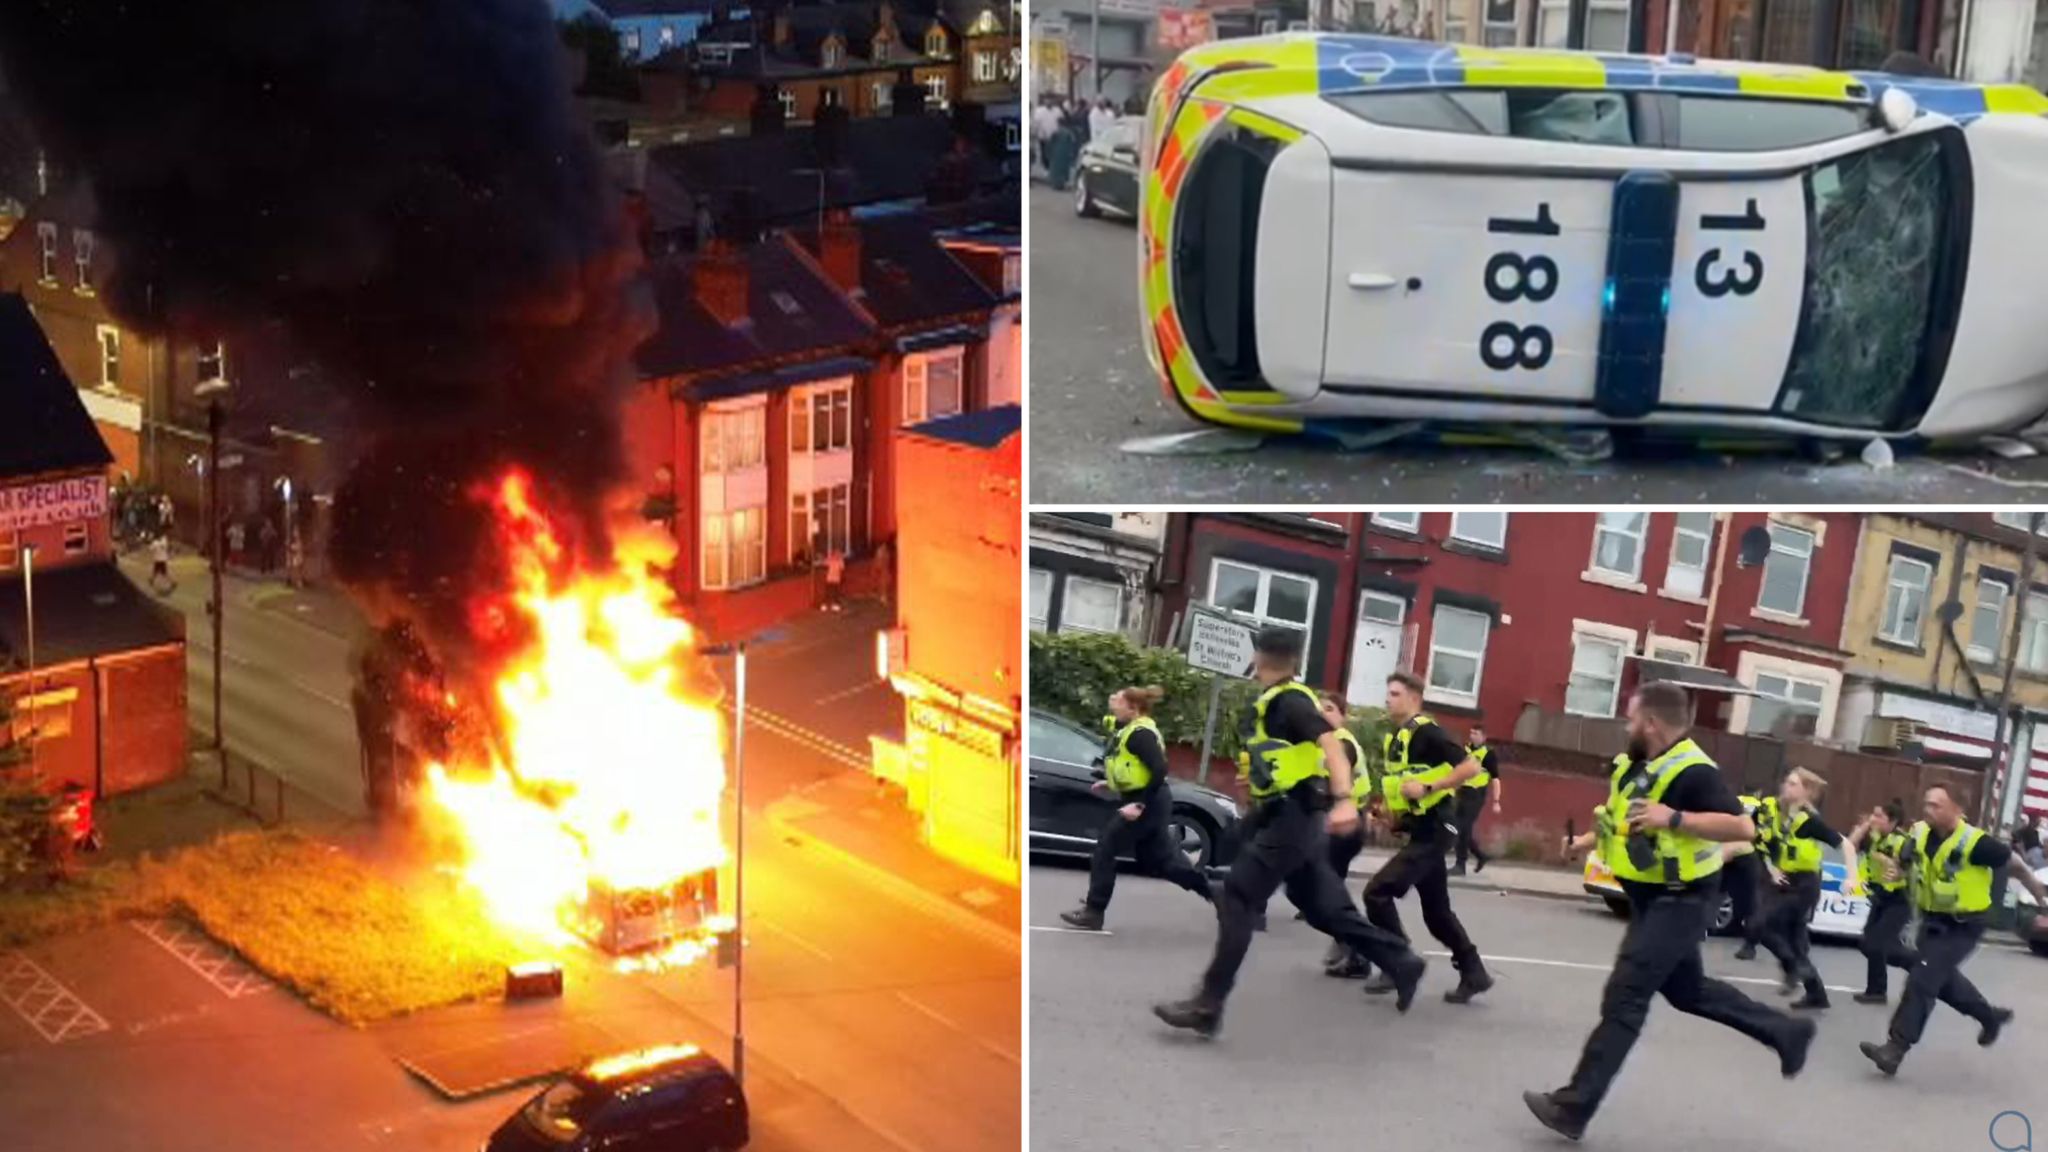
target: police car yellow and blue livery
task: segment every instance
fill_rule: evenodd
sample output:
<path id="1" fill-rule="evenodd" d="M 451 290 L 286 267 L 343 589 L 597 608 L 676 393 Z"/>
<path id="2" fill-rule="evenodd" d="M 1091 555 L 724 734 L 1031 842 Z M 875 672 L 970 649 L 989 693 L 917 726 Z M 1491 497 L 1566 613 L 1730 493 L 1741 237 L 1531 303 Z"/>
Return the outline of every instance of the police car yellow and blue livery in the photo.
<path id="1" fill-rule="evenodd" d="M 1800 435 L 1961 441 L 2024 424 L 2048 410 L 2048 326 L 2037 322 L 2034 285 L 2048 252 L 2035 207 L 2048 199 L 2048 98 L 2029 88 L 1766 64 L 1440 44 L 1369 35 L 1290 34 L 1205 44 L 1183 55 L 1159 80 L 1147 111 L 1139 215 L 1143 343 L 1169 396 L 1203 421 L 1272 432 L 1339 431 L 1357 420 L 1604 423 Z"/>

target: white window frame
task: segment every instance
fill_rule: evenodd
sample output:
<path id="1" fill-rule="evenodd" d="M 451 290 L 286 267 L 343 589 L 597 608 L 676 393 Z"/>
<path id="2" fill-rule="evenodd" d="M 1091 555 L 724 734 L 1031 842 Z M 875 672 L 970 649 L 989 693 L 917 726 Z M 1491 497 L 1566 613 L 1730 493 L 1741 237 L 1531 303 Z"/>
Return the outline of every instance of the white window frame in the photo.
<path id="1" fill-rule="evenodd" d="M 1662 590 L 1665 595 L 1688 599 L 1701 599 L 1705 593 L 1707 573 L 1712 563 L 1714 534 L 1717 526 L 1713 512 L 1682 512 L 1674 514 L 1672 543 Z M 1681 561 L 1680 544 L 1687 541 L 1698 541 L 1702 558 L 1697 566 Z M 1699 588 L 1693 589 L 1675 585 L 1673 577 L 1680 573 L 1697 574 Z M 1686 525 L 1687 516 L 1706 516 L 1707 524 L 1704 534 Z"/>
<path id="2" fill-rule="evenodd" d="M 96 342 L 99 350 L 100 384 L 101 389 L 114 390 L 120 388 L 121 332 L 117 327 L 102 324 L 96 326 Z"/>
<path id="3" fill-rule="evenodd" d="M 1614 718 L 1619 701 L 1620 686 L 1626 672 L 1628 658 L 1633 654 L 1634 632 L 1575 623 L 1572 639 L 1571 658 L 1565 687 L 1564 710 L 1567 714 L 1606 718 Z M 1572 699 L 1573 682 L 1580 677 L 1579 658 L 1582 646 L 1596 646 L 1612 648 L 1615 652 L 1613 680 L 1604 709 L 1597 711 L 1573 707 Z"/>
<path id="4" fill-rule="evenodd" d="M 1521 0 L 1514 0 L 1510 18 L 1505 22 L 1498 22 L 1492 19 L 1487 0 L 1480 0 L 1481 10 L 1482 43 L 1486 46 L 1497 48 L 1518 46 L 1519 40 L 1521 9 Z M 1496 41 L 1495 32 L 1505 29 L 1506 35 Z"/>
<path id="5" fill-rule="evenodd" d="M 58 254 L 59 234 L 58 226 L 52 222 L 42 222 L 37 225 L 37 232 L 40 244 L 40 282 L 46 285 L 53 285 L 58 282 L 56 272 Z"/>
<path id="6" fill-rule="evenodd" d="M 878 110 L 889 108 L 893 106 L 893 81 L 876 81 L 871 84 L 873 99 L 873 107 Z"/>
<path id="7" fill-rule="evenodd" d="M 1045 632 L 1049 616 L 1050 598 L 1054 575 L 1049 569 L 1033 567 L 1029 569 L 1029 622 L 1033 631 Z"/>
<path id="8" fill-rule="evenodd" d="M 639 30 L 630 28 L 620 33 L 621 56 L 628 62 L 635 60 L 640 56 L 642 43 Z"/>
<path id="9" fill-rule="evenodd" d="M 1509 512 L 1504 511 L 1475 509 L 1468 511 L 1453 511 L 1451 518 L 1450 538 L 1479 547 L 1497 551 L 1504 550 L 1508 527 Z M 1499 529 L 1498 539 L 1488 539 L 1472 534 L 1470 522 L 1473 518 L 1498 516 Z"/>
<path id="10" fill-rule="evenodd" d="M 699 474 L 706 476 L 724 476 L 766 465 L 766 404 L 752 404 L 728 409 L 706 408 L 700 417 Z"/>
<path id="11" fill-rule="evenodd" d="M 1660 635 L 1652 633 L 1644 642 L 1643 652 L 1646 658 L 1700 667 L 1702 661 L 1701 643 L 1695 641 Z M 1684 656 L 1683 660 L 1672 660 L 1657 654 L 1661 652 L 1675 652 Z"/>
<path id="12" fill-rule="evenodd" d="M 1126 590 L 1122 585 L 1111 582 L 1069 573 L 1064 579 L 1061 618 L 1057 631 L 1061 633 L 1074 632 L 1110 635 L 1121 634 L 1125 608 Z M 1074 591 L 1077 585 L 1109 589 L 1114 592 L 1116 599 L 1116 620 L 1114 626 L 1106 628 L 1088 624 L 1077 623 L 1073 617 L 1072 608 L 1075 603 Z"/>
<path id="13" fill-rule="evenodd" d="M 1239 618 L 1249 617 L 1254 622 L 1301 630 L 1303 637 L 1301 663 L 1305 668 L 1311 651 L 1320 587 L 1319 582 L 1307 573 L 1270 568 L 1234 558 L 1213 557 L 1210 566 L 1207 601 L 1213 607 L 1230 611 Z M 1216 593 L 1219 573 L 1226 565 L 1257 575 L 1258 584 L 1251 612 L 1234 610 L 1217 602 Z M 1268 615 L 1272 579 L 1274 575 L 1308 584 L 1306 621 L 1298 622 Z"/>
<path id="14" fill-rule="evenodd" d="M 1997 664 L 2007 631 L 2008 618 L 2013 602 L 2013 584 L 2008 580 L 1986 575 L 1980 572 L 1977 583 L 1976 596 L 1971 606 L 1970 632 L 1966 646 L 1966 653 L 1970 659 L 1989 664 Z M 1997 616 L 1991 627 L 1991 647 L 1984 647 L 1978 643 L 1980 612 L 1991 604 L 1987 603 L 1986 587 L 1997 589 L 1996 605 Z"/>
<path id="15" fill-rule="evenodd" d="M 73 231 L 74 264 L 76 271 L 76 282 L 73 290 L 82 295 L 90 295 L 94 292 L 91 280 L 91 266 L 95 248 L 95 234 L 89 229 L 78 228 Z"/>
<path id="16" fill-rule="evenodd" d="M 947 90 L 946 75 L 941 72 L 935 72 L 926 76 L 924 81 L 929 100 L 935 105 L 943 107 L 947 101 Z"/>
<path id="17" fill-rule="evenodd" d="M 657 45 L 660 50 L 666 50 L 673 47 L 677 41 L 677 31 L 674 25 L 663 24 L 659 27 L 657 33 Z"/>
<path id="18" fill-rule="evenodd" d="M 2048 593 L 2030 588 L 2022 602 L 2021 640 L 2016 655 L 2016 662 L 2021 670 L 2039 673 L 2048 671 Z"/>
<path id="19" fill-rule="evenodd" d="M 958 346 L 933 349 L 907 356 L 903 362 L 903 425 L 908 426 L 965 412 L 967 385 L 966 379 L 965 348 Z M 948 364 L 953 366 L 956 388 L 951 398 L 953 407 L 948 411 L 938 411 L 930 403 L 930 371 L 933 364 Z"/>
<path id="20" fill-rule="evenodd" d="M 948 46 L 943 31 L 935 27 L 928 31 L 925 40 L 925 54 L 930 57 L 942 59 L 946 58 L 948 53 Z"/>
<path id="21" fill-rule="evenodd" d="M 1492 620 L 1485 612 L 1439 603 L 1432 608 L 1428 666 L 1425 676 L 1425 699 L 1476 708 L 1483 683 L 1486 645 L 1490 639 Z M 1442 634 L 1441 619 L 1445 613 L 1460 614 L 1477 618 L 1482 624 L 1481 644 L 1477 652 L 1446 647 L 1440 643 Z M 1472 690 L 1469 694 L 1437 685 L 1435 678 L 1440 652 L 1458 657 L 1474 659 L 1475 665 Z"/>
<path id="22" fill-rule="evenodd" d="M 832 69 L 838 67 L 843 60 L 844 54 L 844 47 L 834 39 L 828 39 L 821 48 L 820 66 L 825 69 Z"/>
<path id="23" fill-rule="evenodd" d="M 202 351 L 198 354 L 196 366 L 196 379 L 201 382 L 214 379 L 227 380 L 225 346 L 223 341 L 216 341 L 211 352 Z M 212 362 L 212 372 L 208 371 L 208 362 Z"/>
<path id="24" fill-rule="evenodd" d="M 1420 511 L 1398 512 L 1385 512 L 1375 511 L 1371 516 L 1371 523 L 1401 532 L 1414 534 L 1420 531 Z"/>
<path id="25" fill-rule="evenodd" d="M 1826 681 L 1806 678 L 1772 668 L 1760 668 L 1753 673 L 1751 687 L 1756 693 L 1756 698 L 1751 701 L 1745 720 L 1745 734 L 1766 734 L 1769 728 L 1758 723 L 1756 700 L 1768 700 L 1783 705 L 1805 706 L 1807 702 L 1798 700 L 1792 693 L 1794 686 L 1810 686 L 1819 688 L 1820 698 L 1812 703 L 1818 732 L 1818 719 L 1826 710 L 1829 685 Z M 1765 691 L 1761 682 L 1766 677 L 1783 682 L 1786 686 L 1786 694 L 1782 695 Z"/>
<path id="26" fill-rule="evenodd" d="M 1627 51 L 1627 42 L 1632 23 L 1632 14 L 1628 0 L 1589 0 L 1587 26 L 1589 42 L 1582 46 L 1583 50 L 1619 53 Z M 1593 26 L 1592 11 L 1597 9 L 1618 12 L 1623 18 L 1621 43 L 1616 45 L 1598 45 L 1590 42 L 1590 30 Z"/>
<path id="27" fill-rule="evenodd" d="M 66 556 L 78 556 L 86 553 L 90 545 L 90 533 L 88 524 L 83 521 L 68 522 L 63 526 L 62 545 L 62 554 Z"/>
<path id="28" fill-rule="evenodd" d="M 835 550 L 842 556 L 851 554 L 852 538 L 851 482 L 823 485 L 807 491 L 794 491 L 790 493 L 788 525 L 790 534 L 785 546 L 789 563 L 793 565 L 816 563 Z M 822 534 L 822 551 L 813 549 Z"/>
<path id="29" fill-rule="evenodd" d="M 778 87 L 776 95 L 783 111 L 784 120 L 795 120 L 797 113 L 797 99 L 793 90 Z"/>
<path id="30" fill-rule="evenodd" d="M 2019 511 L 2007 511 L 1993 513 L 1994 520 L 2001 525 L 2023 532 L 2028 530 L 2030 512 L 2023 510 Z M 2048 514 L 2043 514 L 2034 531 L 2036 535 L 2048 537 Z"/>
<path id="31" fill-rule="evenodd" d="M 1878 629 L 1879 638 L 1897 644 L 1917 648 L 1921 646 L 1920 634 L 1926 622 L 1936 570 L 1934 565 L 1909 555 L 1894 552 L 1888 559 L 1886 588 Z M 1894 618 L 1896 610 L 1902 617 L 1908 596 L 1917 589 L 1921 602 L 1910 632 L 1903 630 L 1904 620 Z M 1903 564 L 1909 574 L 1916 570 L 1923 576 L 1917 587 L 1903 580 L 1900 569 Z"/>
<path id="32" fill-rule="evenodd" d="M 974 52 L 973 75 L 976 83 L 983 84 L 994 83 L 999 79 L 1000 66 L 998 53 L 985 49 Z"/>
<path id="33" fill-rule="evenodd" d="M 765 508 L 758 505 L 717 512 L 706 512 L 701 520 L 700 569 L 700 586 L 707 591 L 728 591 L 762 583 L 766 579 L 767 521 Z M 753 544 L 746 559 L 752 564 L 743 563 L 736 573 L 732 566 L 735 551 L 732 528 L 750 518 L 757 527 Z M 719 562 L 714 565 L 714 547 Z"/>
<path id="34" fill-rule="evenodd" d="M 811 455 L 851 450 L 853 440 L 852 417 L 852 380 L 846 378 L 828 383 L 803 386 L 794 391 L 789 406 L 790 456 Z M 815 436 L 815 420 L 821 401 L 826 407 L 827 427 L 825 444 L 821 447 Z"/>
<path id="35" fill-rule="evenodd" d="M 1805 596 L 1810 589 L 1813 556 L 1819 545 L 1819 537 L 1816 531 L 1772 519 L 1766 524 L 1771 536 L 1771 546 L 1759 577 L 1758 601 L 1752 612 L 1756 615 L 1794 620 L 1802 618 Z M 1769 586 L 1768 578 L 1772 561 L 1779 556 L 1795 557 L 1800 561 L 1799 602 L 1789 611 L 1764 604 L 1764 597 Z M 1799 551 L 1795 540 L 1788 540 L 1782 545 L 1778 534 L 1782 531 L 1792 537 L 1805 539 L 1804 551 Z"/>
<path id="36" fill-rule="evenodd" d="M 1643 510 L 1625 509 L 1615 512 L 1595 513 L 1592 547 L 1588 562 L 1586 577 L 1594 581 L 1631 587 L 1640 587 L 1644 557 L 1647 545 L 1649 513 Z M 1628 571 L 1606 567 L 1601 564 L 1601 543 L 1605 533 L 1634 541 L 1633 555 L 1634 561 L 1633 569 Z M 1606 518 L 1611 515 L 1641 518 L 1633 532 L 1609 524 Z"/>

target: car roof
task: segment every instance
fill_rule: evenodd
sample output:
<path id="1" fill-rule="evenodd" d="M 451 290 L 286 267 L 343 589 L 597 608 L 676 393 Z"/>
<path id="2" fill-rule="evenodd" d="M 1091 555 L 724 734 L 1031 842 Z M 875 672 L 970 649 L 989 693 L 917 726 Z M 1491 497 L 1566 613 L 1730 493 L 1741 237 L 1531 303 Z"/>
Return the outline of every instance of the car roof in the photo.
<path id="1" fill-rule="evenodd" d="M 729 1075 L 721 1063 L 694 1045 L 679 1044 L 657 1046 L 605 1057 L 587 1063 L 574 1074 L 576 1078 L 615 1096 L 622 1088 Z"/>

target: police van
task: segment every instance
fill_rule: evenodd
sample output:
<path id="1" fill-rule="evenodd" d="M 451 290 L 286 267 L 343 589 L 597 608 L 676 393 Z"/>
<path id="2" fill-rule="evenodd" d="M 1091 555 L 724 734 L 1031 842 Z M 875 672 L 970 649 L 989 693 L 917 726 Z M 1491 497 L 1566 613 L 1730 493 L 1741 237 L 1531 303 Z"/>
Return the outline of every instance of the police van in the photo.
<path id="1" fill-rule="evenodd" d="M 2023 425 L 2048 410 L 2048 336 L 2033 287 L 2048 255 L 2037 206 L 2048 200 L 2048 98 L 2030 88 L 1767 64 L 1441 44 L 1378 36 L 1291 34 L 1210 43 L 1183 54 L 1158 82 L 1147 111 L 1139 201 L 1142 341 L 1167 394 L 1198 420 L 1271 432 L 1337 431 L 1363 420 L 1574 423 L 1808 437 L 1962 442 Z"/>
<path id="2" fill-rule="evenodd" d="M 1838 850 L 1823 845 L 1822 895 L 1808 922 L 1811 935 L 1835 938 L 1860 938 L 1871 908 L 1866 897 L 1849 894 L 1847 887 L 1849 875 Z M 1628 909 L 1627 900 L 1619 883 L 1596 853 L 1591 853 L 1585 863 L 1582 880 L 1585 891 L 1601 898 L 1618 914 L 1625 915 Z M 1733 920 L 1732 904 L 1724 893 L 1712 930 L 1717 934 L 1728 930 Z"/>

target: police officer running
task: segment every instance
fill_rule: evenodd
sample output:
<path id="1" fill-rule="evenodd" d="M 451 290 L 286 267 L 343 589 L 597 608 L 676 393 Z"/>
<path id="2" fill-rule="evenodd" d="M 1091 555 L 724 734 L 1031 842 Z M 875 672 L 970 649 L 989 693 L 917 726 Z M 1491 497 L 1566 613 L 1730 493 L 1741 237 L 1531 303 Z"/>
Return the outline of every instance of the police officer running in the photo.
<path id="1" fill-rule="evenodd" d="M 1119 803 L 1096 838 L 1091 860 L 1090 885 L 1081 907 L 1060 915 L 1066 924 L 1083 930 L 1100 930 L 1114 890 L 1118 856 L 1128 848 L 1141 872 L 1163 878 L 1213 903 L 1210 881 L 1180 852 L 1170 832 L 1171 803 L 1163 742 L 1151 712 L 1165 695 L 1159 687 L 1130 687 L 1113 693 L 1109 700 L 1111 713 L 1105 722 L 1113 737 L 1102 767 L 1106 778 L 1091 785 L 1100 794 L 1109 794 Z"/>
<path id="2" fill-rule="evenodd" d="M 1796 1009 L 1826 1009 L 1829 1005 L 1825 987 L 1810 959 L 1809 921 L 1822 895 L 1822 844 L 1842 850 L 1853 892 L 1860 884 L 1856 849 L 1822 821 L 1815 809 L 1827 782 L 1808 769 L 1796 767 L 1781 781 L 1772 838 L 1776 851 L 1767 863 L 1774 889 L 1764 912 L 1762 944 L 1778 961 L 1784 981 L 1782 992 L 1788 995 L 1803 984 L 1805 994 L 1790 1005 Z"/>
<path id="3" fill-rule="evenodd" d="M 1722 849 L 1724 858 L 1723 887 L 1731 903 L 1731 930 L 1740 930 L 1745 940 L 1734 956 L 1738 959 L 1753 959 L 1762 932 L 1761 891 L 1766 877 L 1759 855 L 1760 834 L 1757 840 L 1724 844 Z M 1744 794 L 1737 798 L 1743 810 L 1761 830 L 1765 820 L 1766 800 L 1754 795 Z M 1775 802 L 1771 801 L 1768 810 L 1775 814 Z"/>
<path id="4" fill-rule="evenodd" d="M 1447 1002 L 1464 1004 L 1493 985 L 1479 954 L 1450 905 L 1445 855 L 1451 833 L 1446 821 L 1451 814 L 1454 794 L 1480 771 L 1480 763 L 1421 711 L 1422 681 L 1408 673 L 1395 673 L 1387 679 L 1387 714 L 1394 727 L 1383 739 L 1382 797 L 1387 813 L 1405 842 L 1368 882 L 1364 894 L 1365 914 L 1375 926 L 1405 939 L 1395 902 L 1412 887 L 1417 892 L 1426 928 L 1448 951 L 1460 976 L 1459 985 L 1444 995 Z M 1382 994 L 1395 988 L 1393 980 L 1382 977 L 1365 986 L 1368 993 Z"/>
<path id="5" fill-rule="evenodd" d="M 1908 845 L 1914 898 L 1923 915 L 1916 943 L 1919 963 L 1911 969 L 1885 1044 L 1860 1043 L 1860 1050 L 1887 1076 L 1894 1075 L 1911 1046 L 1919 1041 L 1937 999 L 1979 1023 L 1978 1045 L 1990 1047 L 2013 1017 L 2012 1010 L 1992 1006 L 1959 969 L 1981 940 L 1992 905 L 1993 873 L 2002 867 L 2043 906 L 2048 906 L 2048 891 L 2010 847 L 1962 820 L 1959 807 L 1947 787 L 1938 784 L 1926 789 L 1923 800 L 1924 821 L 1914 826 Z"/>
<path id="6" fill-rule="evenodd" d="M 1329 833 L 1326 838 L 1327 858 L 1340 883 L 1348 876 L 1350 866 L 1364 846 L 1367 812 L 1372 796 L 1373 783 L 1362 745 L 1345 724 L 1348 708 L 1343 698 L 1330 692 L 1319 696 L 1319 712 L 1344 744 L 1352 775 L 1350 802 L 1358 809 L 1360 820 L 1346 833 Z M 1370 974 L 1370 964 L 1365 958 L 1339 941 L 1333 941 L 1325 960 L 1325 974 L 1337 978 L 1362 978 Z"/>
<path id="7" fill-rule="evenodd" d="M 1524 1102 L 1543 1125 L 1573 1140 L 1580 1139 L 1640 1034 L 1652 996 L 1660 993 L 1678 1010 L 1729 1026 L 1778 1051 L 1782 1075 L 1792 1078 L 1803 1066 L 1817 1026 L 1754 1002 L 1728 984 L 1706 977 L 1699 949 L 1720 902 L 1721 844 L 1750 839 L 1755 830 L 1709 757 L 1687 735 L 1695 711 L 1690 696 L 1676 684 L 1657 682 L 1644 685 L 1631 698 L 1628 713 L 1629 750 L 1618 762 L 1598 829 L 1601 855 L 1629 897 L 1630 919 L 1602 998 L 1600 1021 L 1589 1037 L 1569 1084 L 1553 1093 L 1524 1092 Z"/>
<path id="8" fill-rule="evenodd" d="M 1465 875 L 1469 856 L 1474 874 L 1483 870 L 1490 858 L 1477 844 L 1476 826 L 1488 807 L 1497 815 L 1501 808 L 1501 788 L 1497 754 L 1488 744 L 1483 725 L 1476 722 L 1469 727 L 1467 754 L 1480 765 L 1480 771 L 1465 782 L 1457 794 L 1455 815 L 1457 836 L 1456 857 L 1450 875 Z"/>
<path id="9" fill-rule="evenodd" d="M 1902 938 L 1911 913 L 1908 876 L 1901 861 L 1907 851 L 1902 803 L 1896 799 L 1872 812 L 1852 830 L 1850 837 L 1859 851 L 1863 880 L 1871 907 L 1859 943 L 1867 964 L 1866 989 L 1853 997 L 1858 1004 L 1881 1004 L 1887 1002 L 1888 965 L 1910 973 L 1918 958 Z"/>
<path id="10" fill-rule="evenodd" d="M 1219 1026 L 1224 1005 L 1250 945 L 1254 918 L 1274 892 L 1282 888 L 1312 926 L 1349 946 L 1394 977 L 1400 1010 L 1407 1010 L 1426 964 L 1398 937 L 1374 928 L 1357 912 L 1323 854 L 1316 851 L 1319 828 L 1326 823 L 1331 836 L 1351 832 L 1360 816 L 1352 803 L 1330 804 L 1330 794 L 1349 795 L 1351 771 L 1344 742 L 1317 710 L 1315 693 L 1294 678 L 1303 640 L 1297 631 L 1270 625 L 1256 635 L 1253 679 L 1263 688 L 1253 707 L 1251 736 L 1246 742 L 1249 793 L 1255 806 L 1241 831 L 1247 841 L 1230 868 L 1218 907 L 1218 937 L 1212 960 L 1195 995 L 1185 1000 L 1155 1005 L 1154 1013 L 1169 1025 L 1212 1036 Z"/>

